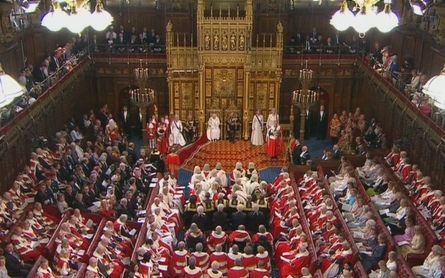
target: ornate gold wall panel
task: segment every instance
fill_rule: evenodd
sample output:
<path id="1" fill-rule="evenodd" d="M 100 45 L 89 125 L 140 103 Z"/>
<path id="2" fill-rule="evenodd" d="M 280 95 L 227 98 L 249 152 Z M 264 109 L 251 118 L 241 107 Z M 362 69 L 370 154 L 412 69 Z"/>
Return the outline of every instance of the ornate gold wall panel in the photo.
<path id="1" fill-rule="evenodd" d="M 171 113 L 177 113 L 182 117 L 188 113 L 184 110 L 194 110 L 196 119 L 200 122 L 200 133 L 204 131 L 206 121 L 212 112 L 218 113 L 221 120 L 224 124 L 228 112 L 235 112 L 242 120 L 242 137 L 247 140 L 250 135 L 250 122 L 256 109 L 261 109 L 265 115 L 273 107 L 278 108 L 281 79 L 283 39 L 283 28 L 280 22 L 277 26 L 276 33 L 257 36 L 256 46 L 252 46 L 253 6 L 253 0 L 245 0 L 245 11 L 240 13 L 238 6 L 235 14 L 224 13 L 220 10 L 213 10 L 212 5 L 209 12 L 205 11 L 205 5 L 204 0 L 198 0 L 197 13 L 197 42 L 195 48 L 192 35 L 184 35 L 174 34 L 171 21 L 167 25 L 166 51 L 167 55 L 167 72 L 170 93 L 169 104 Z M 207 18 L 204 14 L 211 14 Z"/>

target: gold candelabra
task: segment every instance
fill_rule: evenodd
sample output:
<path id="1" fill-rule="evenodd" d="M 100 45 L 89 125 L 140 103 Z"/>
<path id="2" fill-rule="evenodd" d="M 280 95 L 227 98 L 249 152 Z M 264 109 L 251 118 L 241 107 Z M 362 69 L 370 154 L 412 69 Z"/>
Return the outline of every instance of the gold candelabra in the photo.
<path id="1" fill-rule="evenodd" d="M 149 79 L 149 72 L 148 68 L 142 67 L 142 59 L 140 59 L 140 68 L 135 68 L 134 71 L 135 78 L 139 84 L 139 88 L 130 91 L 130 98 L 133 103 L 139 108 L 142 115 L 142 126 L 143 146 L 147 146 L 147 140 L 145 132 L 146 132 L 147 117 L 146 113 L 148 107 L 155 103 L 155 94 L 154 90 L 146 86 Z"/>
<path id="2" fill-rule="evenodd" d="M 310 90 L 309 86 L 313 80 L 313 71 L 307 68 L 307 60 L 306 62 L 306 67 L 300 70 L 299 75 L 299 80 L 302 86 L 302 89 L 294 91 L 292 98 L 292 103 L 290 117 L 291 124 L 292 130 L 294 125 L 294 116 L 293 107 L 296 106 L 300 109 L 300 142 L 304 141 L 305 130 L 306 120 L 306 110 L 311 108 L 319 99 L 321 93 Z"/>

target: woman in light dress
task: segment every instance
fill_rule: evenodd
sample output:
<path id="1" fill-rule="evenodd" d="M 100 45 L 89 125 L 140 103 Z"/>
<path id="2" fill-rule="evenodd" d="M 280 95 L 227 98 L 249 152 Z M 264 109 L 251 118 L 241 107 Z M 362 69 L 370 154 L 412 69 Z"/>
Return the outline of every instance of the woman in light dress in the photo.
<path id="1" fill-rule="evenodd" d="M 257 110 L 257 111 L 253 118 L 252 123 L 252 130 L 251 141 L 252 145 L 257 146 L 262 145 L 264 144 L 263 131 L 263 117 L 260 110 Z"/>
<path id="2" fill-rule="evenodd" d="M 279 115 L 277 113 L 275 108 L 272 108 L 271 113 L 269 115 L 267 120 L 266 127 L 268 129 L 272 126 L 278 126 L 279 124 Z"/>
<path id="3" fill-rule="evenodd" d="M 220 120 L 217 116 L 216 113 L 213 113 L 210 118 L 208 122 L 207 133 L 207 137 L 209 141 L 215 141 L 220 139 L 220 132 L 221 134 L 220 127 Z"/>

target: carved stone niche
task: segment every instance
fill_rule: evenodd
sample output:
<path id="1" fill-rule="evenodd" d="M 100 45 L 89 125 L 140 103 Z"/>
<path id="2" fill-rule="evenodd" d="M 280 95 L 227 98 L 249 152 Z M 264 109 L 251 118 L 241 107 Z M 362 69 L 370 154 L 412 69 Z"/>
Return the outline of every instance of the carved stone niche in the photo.
<path id="1" fill-rule="evenodd" d="M 8 2 L 3 1 L 1 2 L 0 3 L 0 14 L 1 18 L 0 25 L 0 43 L 4 44 L 12 42 L 15 38 L 16 30 L 12 25 L 11 22 L 10 15 L 13 10 L 14 6 L 13 4 Z"/>

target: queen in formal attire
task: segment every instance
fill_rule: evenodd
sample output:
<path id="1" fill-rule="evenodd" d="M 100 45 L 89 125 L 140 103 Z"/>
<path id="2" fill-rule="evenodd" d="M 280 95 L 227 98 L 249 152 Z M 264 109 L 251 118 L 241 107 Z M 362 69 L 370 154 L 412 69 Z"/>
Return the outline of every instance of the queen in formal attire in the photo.
<path id="1" fill-rule="evenodd" d="M 260 110 L 257 110 L 257 111 L 253 118 L 252 123 L 252 130 L 251 141 L 252 145 L 257 146 L 262 145 L 264 144 L 263 131 L 263 117 Z"/>
<path id="2" fill-rule="evenodd" d="M 220 132 L 221 134 L 220 127 L 220 120 L 216 114 L 217 113 L 213 113 L 208 121 L 207 134 L 207 136 L 208 140 L 215 141 L 220 139 Z"/>
<path id="3" fill-rule="evenodd" d="M 184 146 L 186 143 L 182 133 L 183 129 L 183 127 L 181 122 L 179 119 L 179 115 L 175 115 L 174 118 L 173 122 L 170 125 L 170 135 L 169 142 L 170 146 L 175 145 L 177 145 Z"/>
<path id="4" fill-rule="evenodd" d="M 272 108 L 271 112 L 268 117 L 266 124 L 266 128 L 268 129 L 273 126 L 278 126 L 279 124 L 279 115 L 277 113 L 275 108 Z"/>

